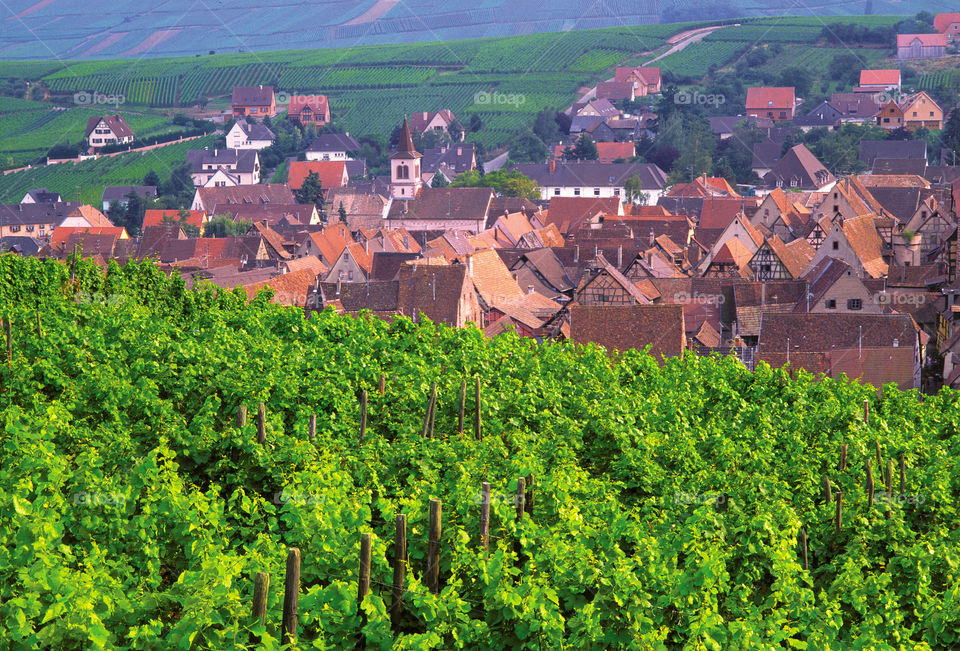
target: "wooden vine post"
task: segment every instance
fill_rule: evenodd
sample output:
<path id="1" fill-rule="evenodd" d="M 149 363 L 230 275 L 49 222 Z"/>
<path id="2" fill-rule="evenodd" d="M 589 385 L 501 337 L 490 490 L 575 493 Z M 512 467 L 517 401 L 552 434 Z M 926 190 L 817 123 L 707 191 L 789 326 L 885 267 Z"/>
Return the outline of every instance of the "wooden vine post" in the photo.
<path id="1" fill-rule="evenodd" d="M 266 616 L 266 605 L 269 588 L 269 573 L 259 572 L 256 577 L 255 582 L 253 600 L 253 617 L 259 620 L 261 625 L 265 624 Z"/>
<path id="2" fill-rule="evenodd" d="M 864 423 L 869 425 L 869 400 L 864 398 L 863 403 Z"/>
<path id="3" fill-rule="evenodd" d="M 309 418 L 308 433 L 309 440 L 313 441 L 316 435 L 316 414 L 311 414 Z"/>
<path id="4" fill-rule="evenodd" d="M 824 504 L 829 505 L 832 500 L 832 496 L 831 483 L 828 476 L 824 476 Z"/>
<path id="5" fill-rule="evenodd" d="M 900 493 L 901 499 L 905 493 L 905 453 L 901 451 L 899 456 L 900 478 Z"/>
<path id="6" fill-rule="evenodd" d="M 5 332 L 6 332 L 7 354 L 7 358 L 8 362 L 12 362 L 13 356 L 12 322 L 11 318 L 8 316 L 4 318 Z"/>
<path id="7" fill-rule="evenodd" d="M 385 393 L 385 386 L 386 378 L 382 373 L 379 377 L 378 386 L 378 392 L 382 397 Z"/>
<path id="8" fill-rule="evenodd" d="M 866 482 L 865 486 L 868 498 L 868 507 L 872 507 L 874 499 L 874 483 L 871 460 L 868 457 L 865 461 Z"/>
<path id="9" fill-rule="evenodd" d="M 294 644 L 297 638 L 298 608 L 301 557 L 299 548 L 289 548 L 286 567 L 281 637 L 281 644 Z"/>
<path id="10" fill-rule="evenodd" d="M 366 625 L 367 621 L 366 613 L 362 609 L 362 603 L 365 596 L 369 593 L 370 581 L 371 553 L 372 537 L 370 533 L 362 533 L 361 540 L 359 561 L 358 594 L 357 608 L 361 618 L 361 629 Z M 359 648 L 365 648 L 366 644 L 366 640 L 365 635 L 361 632 L 359 644 Z"/>
<path id="11" fill-rule="evenodd" d="M 518 557 L 518 564 L 523 565 L 525 562 L 525 558 L 522 552 L 522 545 L 520 539 L 520 526 L 525 510 L 525 500 L 526 496 L 525 492 L 526 484 L 524 477 L 519 477 L 517 482 L 516 505 L 516 516 L 518 532 L 517 537 L 514 544 L 516 553 Z"/>
<path id="12" fill-rule="evenodd" d="M 236 427 L 241 428 L 246 425 L 247 409 L 245 405 L 240 405 L 237 410 L 236 423 Z"/>
<path id="13" fill-rule="evenodd" d="M 427 586 L 433 594 L 439 594 L 439 557 L 440 547 L 441 525 L 442 504 L 440 500 L 434 499 L 430 499 L 428 554 L 426 573 Z"/>
<path id="14" fill-rule="evenodd" d="M 843 444 L 840 448 L 840 459 L 838 467 L 838 471 L 842 471 L 846 469 L 847 461 L 847 445 Z"/>
<path id="15" fill-rule="evenodd" d="M 422 438 L 432 437 L 432 429 L 433 411 L 435 407 L 437 384 L 434 382 L 431 389 L 431 395 L 427 407 L 422 430 Z"/>
<path id="16" fill-rule="evenodd" d="M 466 381 L 464 378 L 461 383 L 460 399 L 459 404 L 458 429 L 458 436 L 463 436 L 464 430 L 464 422 L 466 398 Z"/>
<path id="17" fill-rule="evenodd" d="M 835 527 L 835 532 L 839 535 L 842 525 L 842 509 L 843 491 L 837 491 L 836 502 Z"/>
<path id="18" fill-rule="evenodd" d="M 477 376 L 475 382 L 475 420 L 474 427 L 477 441 L 482 440 L 481 419 L 481 385 L 479 376 Z"/>
<path id="19" fill-rule="evenodd" d="M 883 462 L 879 440 L 875 440 L 875 453 L 877 461 L 877 471 L 883 474 Z"/>
<path id="20" fill-rule="evenodd" d="M 36 312 L 37 331 L 39 339 L 43 339 L 43 333 L 42 326 L 41 317 L 39 309 L 37 309 Z"/>
<path id="21" fill-rule="evenodd" d="M 399 633 L 400 617 L 402 612 L 406 564 L 407 560 L 406 515 L 400 513 L 396 518 L 395 553 L 392 593 L 392 600 L 390 613 L 392 630 Z"/>
<path id="22" fill-rule="evenodd" d="M 525 493 L 524 495 L 525 509 L 526 514 L 532 517 L 534 500 L 533 491 L 534 478 L 533 474 L 528 474 L 525 480 Z"/>
<path id="23" fill-rule="evenodd" d="M 258 406 L 257 419 L 257 440 L 259 444 L 264 445 L 266 444 L 266 428 L 265 423 L 266 419 L 265 410 L 265 406 L 263 402 L 260 402 Z"/>
<path id="24" fill-rule="evenodd" d="M 800 535 L 802 551 L 803 569 L 808 571 L 808 553 L 807 538 L 806 529 L 804 526 L 801 530 Z"/>
<path id="25" fill-rule="evenodd" d="M 490 500 L 490 482 L 482 482 L 481 489 L 481 504 L 480 527 L 480 535 L 481 545 L 485 554 L 488 553 L 489 547 Z"/>
<path id="26" fill-rule="evenodd" d="M 367 391 L 363 390 L 361 393 L 360 416 L 360 427 L 358 443 L 358 447 L 362 446 L 367 423 Z"/>

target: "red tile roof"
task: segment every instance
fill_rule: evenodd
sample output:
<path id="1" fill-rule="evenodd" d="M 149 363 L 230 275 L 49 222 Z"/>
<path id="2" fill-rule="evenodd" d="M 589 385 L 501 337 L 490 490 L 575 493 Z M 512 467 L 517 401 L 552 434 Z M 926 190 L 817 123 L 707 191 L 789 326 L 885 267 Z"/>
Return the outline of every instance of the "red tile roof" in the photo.
<path id="1" fill-rule="evenodd" d="M 871 85 L 899 85 L 901 81 L 901 75 L 900 70 L 862 70 L 860 76 L 860 86 Z"/>
<path id="2" fill-rule="evenodd" d="M 684 320 L 682 306 L 673 304 L 646 304 L 625 306 L 597 306 L 571 305 L 570 338 L 579 343 L 591 342 L 604 347 L 611 353 L 616 350 L 642 349 L 649 345 L 651 356 L 680 356 L 685 345 Z"/>
<path id="3" fill-rule="evenodd" d="M 935 16 L 933 26 L 939 32 L 944 33 L 952 23 L 960 23 L 960 13 L 940 13 Z"/>
<path id="4" fill-rule="evenodd" d="M 601 162 L 612 162 L 616 159 L 623 159 L 628 160 L 636 155 L 635 148 L 635 142 L 600 142 L 596 143 L 598 153 L 598 157 Z"/>
<path id="5" fill-rule="evenodd" d="M 304 181 L 310 173 L 316 173 L 319 177 L 322 189 L 326 190 L 331 188 L 342 187 L 346 185 L 349 179 L 344 161 L 295 161 L 290 163 L 288 184 L 291 189 L 298 190 L 302 187 Z"/>
<path id="6" fill-rule="evenodd" d="M 142 227 L 159 226 L 164 224 L 164 218 L 167 217 L 175 221 L 180 221 L 180 211 L 173 209 L 166 210 L 160 209 L 149 209 L 145 211 L 145 215 Z M 186 220 L 188 224 L 201 228 L 206 219 L 205 211 L 200 210 L 188 210 Z"/>
<path id="7" fill-rule="evenodd" d="M 755 110 L 778 109 L 793 110 L 795 106 L 795 91 L 794 87 L 752 87 L 747 89 L 746 106 L 747 110 Z"/>
<path id="8" fill-rule="evenodd" d="M 938 33 L 936 34 L 897 34 L 897 47 L 910 47 L 914 40 L 919 40 L 922 46 L 929 47 L 946 46 L 946 35 Z"/>

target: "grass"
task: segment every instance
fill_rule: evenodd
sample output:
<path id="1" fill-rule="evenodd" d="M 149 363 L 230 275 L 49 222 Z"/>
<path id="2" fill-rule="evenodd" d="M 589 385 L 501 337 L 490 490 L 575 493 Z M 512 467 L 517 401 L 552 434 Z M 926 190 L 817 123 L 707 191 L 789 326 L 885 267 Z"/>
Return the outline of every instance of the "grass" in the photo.
<path id="1" fill-rule="evenodd" d="M 187 150 L 212 146 L 216 136 L 210 135 L 195 140 L 171 145 L 146 152 L 128 153 L 75 163 L 66 163 L 35 167 L 31 169 L 0 176 L 0 203 L 18 202 L 27 191 L 37 187 L 46 187 L 61 193 L 65 200 L 79 200 L 99 207 L 104 186 L 112 185 L 139 184 L 150 170 L 154 170 L 162 178 L 166 178 L 174 168 L 182 164 Z"/>

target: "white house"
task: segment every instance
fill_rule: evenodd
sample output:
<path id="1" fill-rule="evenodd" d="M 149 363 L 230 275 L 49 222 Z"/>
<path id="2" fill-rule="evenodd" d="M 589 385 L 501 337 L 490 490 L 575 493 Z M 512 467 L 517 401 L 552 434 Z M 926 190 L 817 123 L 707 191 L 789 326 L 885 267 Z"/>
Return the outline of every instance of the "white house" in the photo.
<path id="1" fill-rule="evenodd" d="M 275 138 L 274 133 L 263 124 L 249 123 L 242 118 L 238 118 L 226 136 L 226 144 L 228 149 L 247 149 L 260 150 L 272 145 Z"/>
<path id="2" fill-rule="evenodd" d="M 601 163 L 597 161 L 559 161 L 555 159 L 543 164 L 518 164 L 513 168 L 537 183 L 543 200 L 548 200 L 554 197 L 626 197 L 624 186 L 627 179 L 636 176 L 640 179 L 642 191 L 650 205 L 656 204 L 666 188 L 666 175 L 656 164 L 622 163 Z"/>
<path id="3" fill-rule="evenodd" d="M 221 150 L 188 150 L 186 158 L 191 168 L 191 176 L 196 187 L 227 187 L 237 185 L 252 185 L 260 183 L 260 166 L 258 152 L 254 149 L 231 149 Z"/>
<path id="4" fill-rule="evenodd" d="M 306 150 L 305 157 L 307 161 L 344 161 L 353 160 L 352 154 L 360 150 L 360 144 L 347 133 L 343 134 L 332 133 L 319 135 Z"/>
<path id="5" fill-rule="evenodd" d="M 134 132 L 119 114 L 107 116 L 91 116 L 88 120 L 84 137 L 90 146 L 96 148 L 117 144 L 128 144 L 134 141 Z"/>

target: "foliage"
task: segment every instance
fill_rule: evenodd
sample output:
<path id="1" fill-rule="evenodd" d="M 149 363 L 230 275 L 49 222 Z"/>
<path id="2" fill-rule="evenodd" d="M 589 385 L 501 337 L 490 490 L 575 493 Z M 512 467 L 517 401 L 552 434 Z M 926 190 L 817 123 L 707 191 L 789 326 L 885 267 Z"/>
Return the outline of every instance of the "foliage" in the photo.
<path id="1" fill-rule="evenodd" d="M 516 170 L 506 171 L 501 169 L 484 175 L 479 170 L 470 170 L 462 173 L 451 183 L 451 187 L 492 187 L 498 195 L 509 197 L 519 197 L 531 199 L 540 199 L 540 191 L 535 182 Z"/>
<path id="2" fill-rule="evenodd" d="M 340 317 L 330 310 L 304 318 L 304 312 L 201 285 L 192 289 L 148 263 L 112 264 L 105 275 L 90 260 L 61 263 L 0 255 L 0 307 L 12 322 L 14 361 L 0 365 L 2 428 L 0 435 L 0 533 L 7 542 L 0 564 L 0 636 L 16 648 L 251 648 L 250 635 L 277 649 L 286 547 L 302 550 L 299 644 L 304 648 L 354 648 L 365 632 L 368 648 L 904 648 L 949 649 L 960 643 L 958 502 L 960 399 L 950 389 L 920 401 L 915 393 L 808 376 L 761 366 L 751 373 L 733 358 L 685 356 L 662 363 L 634 350 L 610 358 L 593 345 L 534 344 L 511 333 L 489 340 L 476 328 L 450 329 L 422 321 Z M 389 615 L 393 528 L 398 513 L 408 517 L 408 574 L 399 637 L 392 640 Z M 429 594 L 423 582 L 429 498 L 443 499 L 439 594 Z M 455 434 L 461 381 L 479 377 L 483 392 L 483 440 Z M 870 506 L 864 490 L 863 464 L 875 458 L 875 443 L 885 463 L 904 455 L 905 488 L 878 489 Z M 357 605 L 359 533 L 373 532 L 371 593 Z M 484 480 L 492 485 L 490 554 L 480 551 L 478 490 Z M 271 574 L 265 628 L 249 617 L 255 573 Z M 534 513 L 518 521 L 512 503 L 517 477 L 533 475 Z M 257 445 L 255 425 L 235 426 L 237 406 L 255 407 L 264 402 L 267 445 Z M 433 382 L 438 384 L 435 438 L 421 438 L 424 408 Z M 843 525 L 835 530 L 834 507 L 821 499 L 824 475 L 843 496 Z M 366 436 L 358 447 L 359 391 L 370 395 Z M 839 445 L 848 445 L 848 467 L 837 471 Z M 807 537 L 809 569 L 803 568 L 800 528 Z M 316 439 L 306 437 L 309 414 L 316 414 Z M 388 378 L 383 397 L 375 390 L 381 374 Z M 870 403 L 869 425 L 861 417 L 864 399 Z"/>
<path id="3" fill-rule="evenodd" d="M 591 137 L 586 134 L 582 134 L 577 140 L 575 144 L 564 149 L 563 155 L 566 160 L 597 160 L 599 156 L 597 146 Z"/>
<path id="4" fill-rule="evenodd" d="M 324 202 L 323 189 L 319 176 L 317 172 L 311 171 L 304 180 L 300 188 L 295 192 L 295 196 L 298 203 L 305 204 L 314 204 L 317 208 L 319 212 L 323 212 Z"/>
<path id="5" fill-rule="evenodd" d="M 222 238 L 232 236 L 242 236 L 247 234 L 252 228 L 252 221 L 245 219 L 238 219 L 235 221 L 228 215 L 214 215 L 204 226 L 203 236 L 207 238 Z"/>

